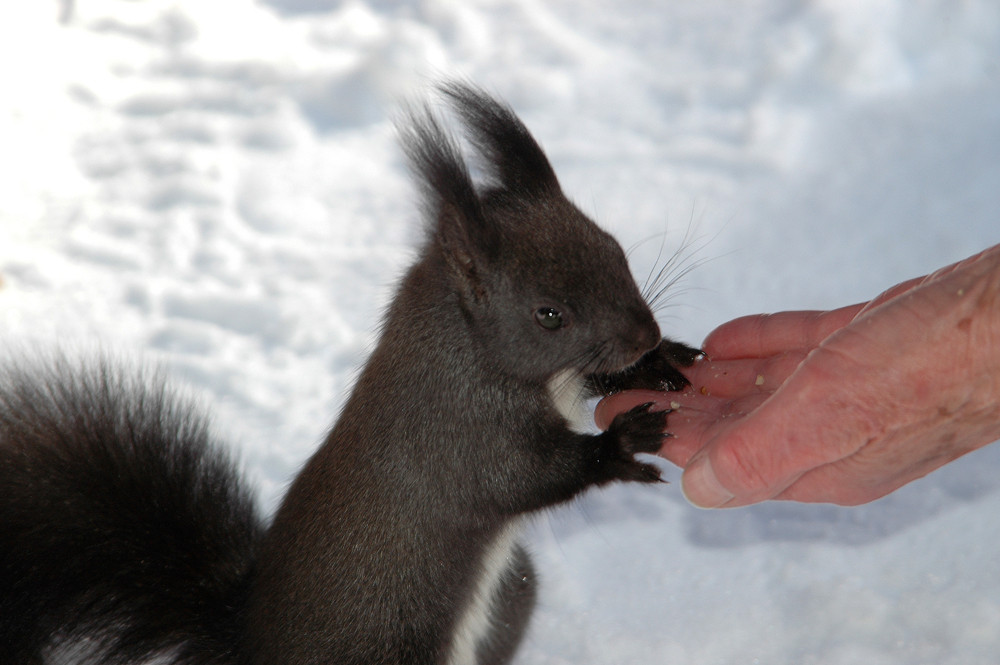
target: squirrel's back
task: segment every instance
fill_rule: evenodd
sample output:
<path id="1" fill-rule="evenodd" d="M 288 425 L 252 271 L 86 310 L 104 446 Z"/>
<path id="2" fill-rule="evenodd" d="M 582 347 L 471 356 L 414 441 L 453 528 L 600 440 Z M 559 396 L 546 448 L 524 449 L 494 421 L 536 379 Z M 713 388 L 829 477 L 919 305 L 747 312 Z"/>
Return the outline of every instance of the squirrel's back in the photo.
<path id="1" fill-rule="evenodd" d="M 105 361 L 86 368 L 64 359 L 0 368 L 0 555 L 0 663 L 74 662 L 101 663 L 137 662 L 167 652 L 177 664 L 200 665 L 237 662 L 233 648 L 238 644 L 244 601 L 262 528 L 250 494 L 231 461 L 212 442 L 205 420 L 154 377 L 132 374 Z"/>

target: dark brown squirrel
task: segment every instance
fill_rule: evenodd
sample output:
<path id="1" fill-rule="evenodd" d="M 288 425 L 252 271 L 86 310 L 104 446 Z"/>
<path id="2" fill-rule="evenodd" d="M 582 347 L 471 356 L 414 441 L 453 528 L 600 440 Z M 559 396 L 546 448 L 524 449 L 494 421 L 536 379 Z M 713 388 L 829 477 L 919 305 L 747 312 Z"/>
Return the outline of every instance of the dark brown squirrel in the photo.
<path id="1" fill-rule="evenodd" d="M 14 362 L 0 373 L 0 662 L 39 665 L 43 663 L 222 665 L 392 664 L 491 665 L 511 660 L 535 604 L 535 572 L 516 535 L 522 517 L 612 481 L 658 482 L 658 468 L 633 456 L 659 450 L 668 415 L 643 405 L 618 416 L 602 434 L 580 433 L 570 420 L 586 396 L 630 387 L 681 388 L 688 384 L 679 370 L 696 359 L 698 350 L 661 338 L 658 325 L 634 281 L 620 245 L 565 198 L 546 156 L 511 109 L 469 84 L 452 82 L 439 86 L 485 165 L 486 183 L 475 186 L 457 143 L 426 104 L 410 110 L 401 131 L 403 146 L 423 192 L 428 231 L 419 256 L 402 280 L 382 324 L 380 339 L 330 435 L 295 479 L 270 525 L 266 525 L 235 465 L 211 437 L 199 411 L 151 377 L 131 374 L 103 360 L 88 368 L 63 359 L 43 365 Z"/>

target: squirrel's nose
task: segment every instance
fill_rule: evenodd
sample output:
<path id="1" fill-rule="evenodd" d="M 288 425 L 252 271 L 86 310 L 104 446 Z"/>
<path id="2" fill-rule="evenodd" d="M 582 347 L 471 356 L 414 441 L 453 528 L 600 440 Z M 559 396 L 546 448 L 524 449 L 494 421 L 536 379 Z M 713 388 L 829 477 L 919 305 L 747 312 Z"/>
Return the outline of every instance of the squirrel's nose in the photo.
<path id="1" fill-rule="evenodd" d="M 647 308 L 632 311 L 634 324 L 627 341 L 633 353 L 639 356 L 654 348 L 659 344 L 661 337 L 660 330 L 652 314 Z"/>

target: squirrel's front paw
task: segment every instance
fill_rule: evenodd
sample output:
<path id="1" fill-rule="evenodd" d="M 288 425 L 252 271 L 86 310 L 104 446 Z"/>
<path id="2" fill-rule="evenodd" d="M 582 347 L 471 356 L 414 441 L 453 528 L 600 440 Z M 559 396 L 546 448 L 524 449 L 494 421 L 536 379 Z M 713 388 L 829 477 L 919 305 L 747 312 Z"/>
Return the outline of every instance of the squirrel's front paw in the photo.
<path id="1" fill-rule="evenodd" d="M 634 365 L 619 372 L 608 374 L 596 375 L 592 377 L 594 391 L 598 394 L 607 395 L 629 389 L 643 389 L 665 391 L 681 390 L 691 384 L 679 368 L 688 367 L 705 354 L 700 350 L 664 337 L 658 346 L 646 354 Z"/>
<path id="2" fill-rule="evenodd" d="M 701 350 L 664 338 L 658 347 L 642 358 L 636 366 L 632 376 L 627 381 L 627 388 L 636 389 L 666 390 L 668 391 L 681 390 L 691 384 L 678 368 L 689 367 L 704 354 Z"/>
<path id="3" fill-rule="evenodd" d="M 657 453 L 662 446 L 669 411 L 652 411 L 652 402 L 639 405 L 615 417 L 603 436 L 607 436 L 610 450 L 605 450 L 606 456 L 605 462 L 610 474 L 609 479 L 630 480 L 642 482 L 656 482 L 660 480 L 660 471 L 655 465 L 639 462 L 634 459 L 635 453 Z"/>

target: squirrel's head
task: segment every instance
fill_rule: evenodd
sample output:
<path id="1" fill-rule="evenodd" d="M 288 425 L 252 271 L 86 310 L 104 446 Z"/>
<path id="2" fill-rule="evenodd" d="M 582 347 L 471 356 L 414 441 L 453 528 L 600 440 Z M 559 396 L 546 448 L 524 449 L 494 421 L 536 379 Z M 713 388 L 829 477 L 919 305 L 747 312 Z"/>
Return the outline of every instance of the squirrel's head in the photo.
<path id="1" fill-rule="evenodd" d="M 618 243 L 577 208 L 563 194 L 547 157 L 511 109 L 478 89 L 463 83 L 448 83 L 440 88 L 467 128 L 467 137 L 483 158 L 487 182 L 476 189 L 457 144 L 427 107 L 411 112 L 408 124 L 401 128 L 404 146 L 424 189 L 429 225 L 425 256 L 439 257 L 462 304 L 462 312 L 473 334 L 504 370 L 528 378 L 546 380 L 567 368 L 585 374 L 614 372 L 630 365 L 660 342 L 660 331 L 629 270 L 625 254 Z"/>

